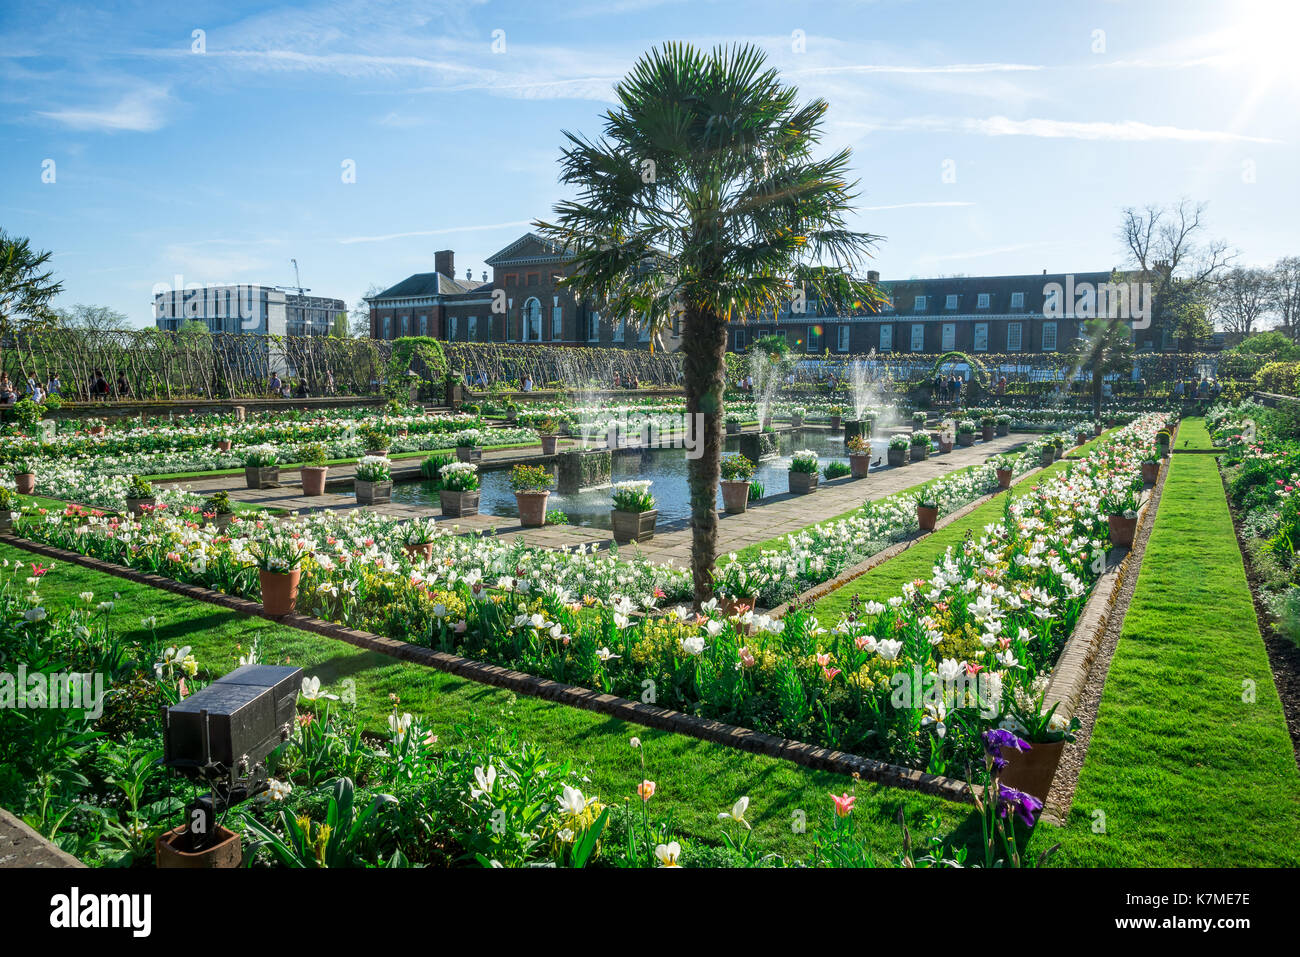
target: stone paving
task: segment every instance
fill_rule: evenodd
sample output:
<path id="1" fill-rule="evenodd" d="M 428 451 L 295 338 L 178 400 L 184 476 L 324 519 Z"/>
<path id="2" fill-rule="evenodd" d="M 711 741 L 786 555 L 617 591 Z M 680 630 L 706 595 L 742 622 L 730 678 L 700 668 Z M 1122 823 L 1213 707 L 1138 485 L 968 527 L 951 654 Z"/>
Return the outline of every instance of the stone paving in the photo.
<path id="1" fill-rule="evenodd" d="M 760 505 L 752 505 L 741 515 L 719 515 L 718 555 L 723 555 L 836 516 L 869 500 L 878 499 L 1005 452 L 1030 440 L 1031 435 L 1014 433 L 903 466 L 877 468 L 864 480 L 847 477 L 823 482 L 814 494 L 769 493 Z M 305 498 L 296 470 L 282 470 L 280 487 L 258 490 L 246 489 L 243 474 L 175 482 L 201 495 L 225 489 L 235 501 L 301 513 L 360 508 L 401 519 L 432 518 L 454 534 L 492 534 L 507 538 L 520 538 L 532 545 L 549 548 L 571 548 L 583 545 L 606 548 L 613 544 L 609 530 L 563 525 L 524 529 L 516 518 L 485 515 L 445 519 L 436 508 L 392 503 L 360 507 L 354 497 L 329 490 L 350 488 L 355 466 L 331 466 L 325 495 Z M 643 543 L 621 546 L 624 557 L 640 557 L 664 564 L 686 566 L 690 563 L 691 533 L 688 519 L 660 524 L 653 539 Z M 484 450 L 482 462 L 498 468 L 518 463 L 541 464 L 554 459 L 526 449 Z M 418 478 L 421 457 L 395 461 L 393 471 L 396 481 Z M 560 450 L 575 448 L 579 443 L 562 439 Z"/>

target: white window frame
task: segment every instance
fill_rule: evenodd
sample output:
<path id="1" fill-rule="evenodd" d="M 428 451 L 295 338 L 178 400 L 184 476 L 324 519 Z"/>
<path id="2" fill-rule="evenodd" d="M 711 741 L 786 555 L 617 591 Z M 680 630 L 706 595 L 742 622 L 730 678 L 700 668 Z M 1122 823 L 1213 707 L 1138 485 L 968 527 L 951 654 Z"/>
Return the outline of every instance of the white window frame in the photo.
<path id="1" fill-rule="evenodd" d="M 990 302 L 990 293 L 979 293 L 977 296 L 977 308 L 981 309 L 985 309 L 989 308 Z"/>
<path id="2" fill-rule="evenodd" d="M 1006 339 L 1007 343 L 1006 352 L 1017 352 L 1022 351 L 1023 343 L 1023 327 L 1021 322 L 1008 322 L 1007 327 Z M 1013 332 L 1015 333 L 1013 346 Z"/>
<path id="3" fill-rule="evenodd" d="M 955 294 L 948 294 L 946 297 L 945 308 L 948 310 L 956 310 L 958 307 L 958 296 Z"/>
<path id="4" fill-rule="evenodd" d="M 626 336 L 626 316 L 619 319 L 614 332 L 613 341 L 618 342 L 625 342 Z"/>
<path id="5" fill-rule="evenodd" d="M 815 352 L 813 343 L 816 335 L 815 330 L 819 327 L 815 325 L 806 325 L 805 346 L 805 351 L 810 354 Z"/>
<path id="6" fill-rule="evenodd" d="M 1053 352 L 1057 351 L 1058 341 L 1058 330 L 1056 321 L 1045 321 L 1042 325 L 1041 351 L 1046 352 Z M 1049 343 L 1049 332 L 1050 334 L 1050 346 Z"/>
<path id="7" fill-rule="evenodd" d="M 918 295 L 914 297 L 914 312 L 924 312 L 927 307 L 927 295 Z"/>
<path id="8" fill-rule="evenodd" d="M 521 336 L 523 342 L 542 342 L 542 324 L 540 299 L 534 296 L 530 296 L 525 301 L 521 310 Z M 530 304 L 536 304 L 536 312 L 531 317 L 535 321 L 535 325 L 530 322 Z M 535 336 L 529 334 L 535 332 Z"/>
<path id="9" fill-rule="evenodd" d="M 989 339 L 989 323 L 985 322 L 975 323 L 973 329 L 973 351 L 978 352 L 987 352 Z"/>
<path id="10" fill-rule="evenodd" d="M 843 353 L 847 353 L 850 347 L 851 327 L 847 324 L 842 324 L 837 327 L 837 351 Z"/>
<path id="11" fill-rule="evenodd" d="M 949 352 L 955 350 L 955 333 L 956 327 L 955 323 L 943 323 L 941 333 L 941 352 Z"/>
<path id="12" fill-rule="evenodd" d="M 1011 294 L 1010 307 L 1014 309 L 1019 308 L 1024 309 L 1024 291 L 1020 292 L 1014 292 Z"/>
<path id="13" fill-rule="evenodd" d="M 910 340 L 910 351 L 915 353 L 924 351 L 924 331 L 925 327 L 924 323 L 911 323 Z"/>
<path id="14" fill-rule="evenodd" d="M 418 320 L 419 336 L 428 336 L 429 321 L 427 313 L 419 316 Z"/>
<path id="15" fill-rule="evenodd" d="M 880 327 L 879 351 L 883 353 L 893 352 L 893 328 L 892 324 L 884 323 Z"/>

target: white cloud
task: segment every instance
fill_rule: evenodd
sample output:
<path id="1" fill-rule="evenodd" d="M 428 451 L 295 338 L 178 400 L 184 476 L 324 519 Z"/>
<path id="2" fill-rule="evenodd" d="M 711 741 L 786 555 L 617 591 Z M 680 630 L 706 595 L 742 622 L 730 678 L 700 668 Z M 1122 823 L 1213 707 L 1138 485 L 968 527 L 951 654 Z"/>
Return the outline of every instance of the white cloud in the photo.
<path id="1" fill-rule="evenodd" d="M 77 130 L 152 132 L 165 124 L 164 108 L 170 98 L 167 89 L 163 87 L 150 87 L 128 93 L 120 98 L 114 105 L 98 108 L 70 108 L 48 111 L 36 111 L 38 115 Z"/>
<path id="2" fill-rule="evenodd" d="M 1023 136 L 1052 139 L 1071 139 L 1133 142 L 1152 141 L 1272 143 L 1276 140 L 1217 130 L 1206 130 L 1149 124 L 1136 121 L 1072 121 L 1037 118 L 1014 120 L 1002 115 L 983 118 L 922 117 L 868 125 L 869 129 L 918 130 L 934 132 L 960 132 L 989 136 Z"/>

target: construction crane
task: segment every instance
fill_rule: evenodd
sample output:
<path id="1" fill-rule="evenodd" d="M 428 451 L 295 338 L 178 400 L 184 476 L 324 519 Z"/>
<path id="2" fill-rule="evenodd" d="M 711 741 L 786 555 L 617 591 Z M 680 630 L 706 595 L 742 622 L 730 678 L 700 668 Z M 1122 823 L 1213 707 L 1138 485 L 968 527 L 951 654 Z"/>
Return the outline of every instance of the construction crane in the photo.
<path id="1" fill-rule="evenodd" d="M 295 272 L 295 283 L 298 289 L 299 295 L 303 295 L 304 291 L 301 286 L 299 270 L 298 264 L 296 258 L 291 258 L 291 262 L 293 265 Z"/>

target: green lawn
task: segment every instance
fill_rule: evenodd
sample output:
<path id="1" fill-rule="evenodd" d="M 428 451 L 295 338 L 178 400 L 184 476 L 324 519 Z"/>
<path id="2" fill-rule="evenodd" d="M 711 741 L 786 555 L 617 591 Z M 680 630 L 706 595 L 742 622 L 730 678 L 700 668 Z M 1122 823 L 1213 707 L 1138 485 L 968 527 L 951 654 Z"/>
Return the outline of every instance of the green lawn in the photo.
<path id="1" fill-rule="evenodd" d="M 639 757 L 627 742 L 635 735 L 643 741 L 651 778 L 659 785 L 654 801 L 658 812 L 674 809 L 681 833 L 720 844 L 717 816 L 743 794 L 750 795 L 755 848 L 801 856 L 809 849 L 809 837 L 795 833 L 792 823 L 796 811 L 806 812 L 810 833 L 831 813 L 829 794 L 853 787 L 847 776 L 827 773 L 536 699 L 523 697 L 306 632 L 70 564 L 60 564 L 42 583 L 42 592 L 50 609 L 80 601 L 79 592 L 94 591 L 96 601 L 114 598 L 116 627 L 133 640 L 149 639 L 141 620 L 154 615 L 162 645 L 190 645 L 204 670 L 214 676 L 231 670 L 256 637 L 264 662 L 299 665 L 337 692 L 344 678 L 355 681 L 356 700 L 366 726 L 380 732 L 386 728 L 390 692 L 401 697 L 401 708 L 428 718 L 434 731 L 442 734 L 473 715 L 518 731 L 522 738 L 588 766 L 593 791 L 609 802 L 633 794 L 640 777 Z M 862 783 L 857 787 L 859 828 L 882 859 L 890 858 L 901 847 L 895 816 L 904 807 L 915 837 L 922 839 L 931 832 L 923 823 L 930 814 L 939 814 L 944 833 L 969 821 L 969 809 L 914 792 Z M 7 545 L 0 545 L 0 558 L 45 564 L 49 561 Z"/>
<path id="2" fill-rule="evenodd" d="M 1062 863 L 1078 866 L 1294 866 L 1300 863 L 1300 776 L 1260 633 L 1214 456 L 1175 454 L 1118 648 L 1111 662 L 1099 713 L 1068 821 L 1061 829 L 1045 827 L 1035 840 L 1060 839 Z M 1174 447 L 1210 447 L 1202 419 L 1184 420 Z M 1104 834 L 1093 831 L 1104 814 Z"/>
<path id="3" fill-rule="evenodd" d="M 834 624 L 848 610 L 851 599 L 858 595 L 864 600 L 884 601 L 899 592 L 904 583 L 920 578 L 929 578 L 933 566 L 949 547 L 959 545 L 968 532 L 978 535 L 985 525 L 1000 520 L 1004 512 L 1006 495 L 998 495 L 959 520 L 927 536 L 905 551 L 821 598 L 814 606 L 814 613 L 824 622 Z M 1065 468 L 1070 464 L 1063 459 L 1012 486 L 1012 495 L 1024 495 Z"/>

